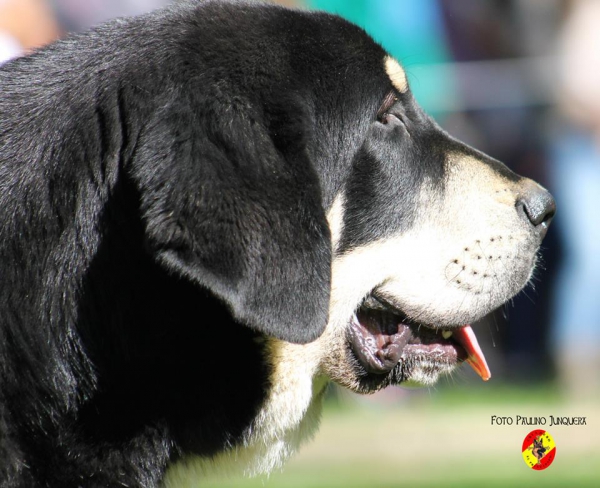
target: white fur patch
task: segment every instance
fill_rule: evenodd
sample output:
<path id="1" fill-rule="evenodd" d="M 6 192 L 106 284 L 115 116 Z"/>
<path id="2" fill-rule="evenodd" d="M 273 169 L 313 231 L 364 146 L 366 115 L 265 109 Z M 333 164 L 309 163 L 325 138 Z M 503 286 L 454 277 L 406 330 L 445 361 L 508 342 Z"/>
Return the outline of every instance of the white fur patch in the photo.
<path id="1" fill-rule="evenodd" d="M 352 369 L 343 365 L 347 348 L 345 333 L 351 318 L 362 301 L 374 288 L 415 321 L 435 327 L 455 327 L 473 322 L 508 300 L 522 288 L 530 278 L 535 262 L 535 252 L 539 243 L 526 220 L 516 211 L 515 202 L 526 180 L 518 182 L 507 180 L 477 158 L 453 153 L 446 162 L 446 179 L 443 194 L 432 191 L 435 185 L 424 183 L 416 205 L 417 213 L 413 227 L 400 234 L 375 241 L 337 256 L 333 263 L 330 320 L 325 334 L 320 340 L 327 340 L 328 348 L 325 370 L 328 375 L 345 386 L 360 391 L 360 380 Z M 412 370 L 411 379 L 422 384 L 433 384 L 441 371 L 423 362 Z"/>
<path id="2" fill-rule="evenodd" d="M 408 89 L 408 83 L 405 71 L 402 67 L 397 60 L 390 56 L 386 56 L 384 59 L 385 69 L 394 87 L 401 93 L 405 93 Z"/>
<path id="3" fill-rule="evenodd" d="M 346 322 L 362 299 L 376 286 L 413 319 L 435 326 L 466 324 L 479 318 L 517 293 L 529 278 L 537 244 L 526 223 L 515 210 L 517 189 L 515 184 L 504 179 L 476 158 L 453 154 L 447 161 L 448 172 L 445 195 L 442 197 L 429 191 L 430 185 L 425 184 L 419 199 L 419 211 L 412 229 L 400 235 L 380 240 L 358 248 L 338 258 L 334 263 L 333 272 L 331 322 L 342 324 Z"/>

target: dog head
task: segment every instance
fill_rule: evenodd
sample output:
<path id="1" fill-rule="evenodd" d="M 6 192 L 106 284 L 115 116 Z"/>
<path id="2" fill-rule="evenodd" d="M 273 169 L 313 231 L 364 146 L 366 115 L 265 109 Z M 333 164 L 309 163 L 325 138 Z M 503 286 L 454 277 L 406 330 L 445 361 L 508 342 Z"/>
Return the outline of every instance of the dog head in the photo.
<path id="1" fill-rule="evenodd" d="M 422 111 L 412 95 L 402 66 L 359 29 L 336 17 L 285 11 L 275 8 L 245 18 L 261 24 L 277 18 L 276 40 L 249 35 L 233 50 L 211 45 L 197 51 L 227 53 L 217 61 L 202 59 L 195 64 L 203 68 L 187 76 L 199 86 L 187 100 L 167 101 L 156 118 L 158 126 L 177 116 L 180 134 L 157 131 L 142 145 L 153 170 L 135 172 L 144 190 L 143 205 L 151 243 L 162 262 L 206 286 L 228 303 L 239 320 L 260 331 L 286 341 L 302 343 L 317 340 L 328 352 L 319 352 L 324 373 L 356 391 L 409 380 L 430 383 L 461 360 L 476 357 L 473 342 L 453 341 L 449 335 L 488 313 L 519 292 L 531 277 L 538 248 L 555 208 L 551 196 L 537 184 L 510 171 L 503 164 L 452 138 Z M 167 193 L 168 188 L 188 188 L 190 192 Z M 163 186 L 163 181 L 178 181 L 176 185 Z"/>
<path id="2" fill-rule="evenodd" d="M 333 354 L 327 354 L 324 368 L 327 374 L 346 386 L 358 391 L 366 391 L 390 384 L 410 381 L 422 384 L 434 384 L 440 373 L 450 372 L 457 363 L 467 360 L 485 381 L 490 373 L 469 324 L 483 317 L 519 292 L 530 281 L 536 262 L 536 253 L 554 212 L 554 203 L 547 191 L 532 181 L 515 175 L 501 163 L 450 137 L 419 109 L 407 89 L 402 93 L 395 85 L 382 103 L 382 107 L 353 163 L 353 170 L 328 217 L 335 236 L 332 287 L 331 330 L 343 331 L 344 343 L 338 343 Z M 396 73 L 402 68 L 393 61 Z M 391 61 L 387 57 L 388 74 Z"/>
<path id="3" fill-rule="evenodd" d="M 142 204 L 150 245 L 161 262 L 211 290 L 229 305 L 236 319 L 265 334 L 287 342 L 310 343 L 321 372 L 348 387 L 361 392 L 404 381 L 430 383 L 465 359 L 485 378 L 490 375 L 468 324 L 497 308 L 525 287 L 535 267 L 536 253 L 554 212 L 554 202 L 548 192 L 532 181 L 514 174 L 503 164 L 449 136 L 423 111 L 412 96 L 403 67 L 360 29 L 334 16 L 236 4 L 235 27 L 221 16 L 226 32 L 250 32 L 243 37 L 212 36 L 194 50 L 194 39 L 188 39 L 194 62 L 186 64 L 186 86 L 167 94 L 161 109 L 148 124 L 150 136 L 142 142 L 144 166 L 132 171 L 142 191 Z M 164 130 L 165 122 L 176 121 L 177 133 Z M 218 59 L 206 53 L 221 53 Z"/>

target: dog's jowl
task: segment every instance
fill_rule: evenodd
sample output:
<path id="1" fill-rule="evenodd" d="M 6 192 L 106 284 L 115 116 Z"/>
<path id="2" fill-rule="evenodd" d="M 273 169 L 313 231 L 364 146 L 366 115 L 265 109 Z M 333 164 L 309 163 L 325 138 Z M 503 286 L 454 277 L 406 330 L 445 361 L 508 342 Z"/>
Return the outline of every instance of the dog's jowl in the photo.
<path id="1" fill-rule="evenodd" d="M 362 393 L 394 384 L 430 384 L 465 361 L 485 380 L 491 375 L 470 325 L 526 287 L 536 267 L 536 253 L 554 212 L 553 198 L 540 186 L 511 172 L 501 163 L 452 138 L 417 106 L 402 67 L 362 30 L 337 17 L 253 3 L 192 2 L 138 18 L 115 21 L 7 63 L 0 72 L 0 485 L 11 488 L 174 485 L 212 470 L 234 470 L 251 475 L 279 467 L 316 428 L 325 386 L 332 381 Z"/>

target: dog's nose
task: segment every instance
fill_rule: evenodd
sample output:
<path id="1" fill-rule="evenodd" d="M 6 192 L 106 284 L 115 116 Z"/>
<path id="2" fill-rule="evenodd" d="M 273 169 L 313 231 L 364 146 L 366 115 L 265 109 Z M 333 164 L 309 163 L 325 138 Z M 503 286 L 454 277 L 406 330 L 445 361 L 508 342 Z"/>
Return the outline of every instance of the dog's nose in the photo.
<path id="1" fill-rule="evenodd" d="M 516 203 L 517 211 L 523 215 L 534 227 L 540 234 L 542 238 L 545 234 L 556 211 L 556 205 L 553 197 L 547 190 L 530 180 L 527 180 L 521 191 Z"/>

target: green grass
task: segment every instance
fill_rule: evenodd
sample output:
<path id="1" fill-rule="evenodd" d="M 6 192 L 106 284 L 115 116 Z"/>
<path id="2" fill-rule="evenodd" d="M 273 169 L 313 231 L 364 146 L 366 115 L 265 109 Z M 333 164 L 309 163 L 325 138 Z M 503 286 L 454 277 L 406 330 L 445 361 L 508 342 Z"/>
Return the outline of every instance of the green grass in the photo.
<path id="1" fill-rule="evenodd" d="M 463 387 L 443 388 L 406 393 L 389 391 L 379 398 L 358 397 L 343 393 L 329 401 L 325 409 L 320 432 L 287 465 L 282 473 L 274 473 L 268 478 L 251 479 L 207 480 L 200 485 L 215 488 L 300 488 L 327 487 L 331 488 L 454 487 L 600 487 L 600 430 L 597 426 L 600 415 L 600 401 L 572 402 L 560 395 L 552 385 L 544 385 L 534 389 L 495 385 L 494 388 Z M 547 416 L 551 415 L 588 416 L 588 426 L 564 426 L 546 427 L 556 440 L 557 452 L 554 463 L 545 471 L 536 472 L 526 466 L 521 455 L 521 444 L 526 434 L 537 427 L 525 426 L 492 426 L 490 420 L 492 414 L 508 416 Z"/>
<path id="2" fill-rule="evenodd" d="M 492 458 L 483 458 L 477 460 L 479 465 L 472 462 L 456 463 L 442 463 L 432 460 L 433 465 L 405 466 L 393 466 L 371 463 L 362 465 L 336 464 L 324 466 L 293 466 L 287 469 L 285 473 L 272 475 L 268 480 L 234 480 L 215 482 L 201 485 L 216 488 L 314 488 L 320 487 L 335 488 L 393 488 L 406 486 L 427 488 L 440 487 L 488 487 L 493 488 L 520 487 L 527 488 L 553 487 L 597 488 L 600 481 L 598 470 L 591 469 L 586 463 L 575 464 L 570 462 L 571 467 L 577 469 L 577 473 L 570 473 L 553 465 L 543 472 L 535 472 L 523 465 L 498 462 Z"/>

